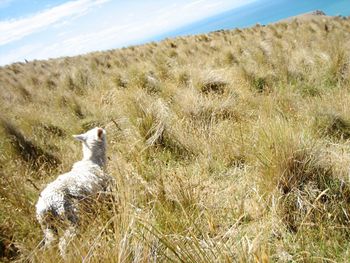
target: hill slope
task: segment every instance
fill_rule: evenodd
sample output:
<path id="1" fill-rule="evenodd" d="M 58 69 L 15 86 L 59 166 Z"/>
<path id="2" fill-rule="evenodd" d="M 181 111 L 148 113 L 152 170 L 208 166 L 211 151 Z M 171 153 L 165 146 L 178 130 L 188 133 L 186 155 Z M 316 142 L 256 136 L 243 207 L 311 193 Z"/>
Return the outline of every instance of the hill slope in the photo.
<path id="1" fill-rule="evenodd" d="M 42 188 L 59 174 L 70 169 L 74 160 L 80 159 L 80 146 L 70 136 L 97 125 L 105 127 L 108 134 L 108 173 L 118 180 L 113 199 L 84 214 L 80 237 L 72 242 L 70 254 L 71 261 L 108 262 L 124 261 L 147 262 L 151 261 L 214 262 L 265 262 L 269 260 L 281 262 L 334 260 L 340 262 L 350 258 L 349 240 L 350 186 L 348 171 L 350 160 L 350 51 L 350 18 L 316 16 L 311 19 L 296 19 L 267 26 L 257 26 L 243 30 L 219 31 L 204 35 L 168 39 L 161 42 L 75 57 L 15 64 L 0 68 L 0 110 L 1 114 L 0 171 L 0 260 L 16 259 L 25 261 L 48 262 L 59 258 L 56 249 L 42 251 L 37 247 L 43 235 L 35 219 L 34 205 Z"/>

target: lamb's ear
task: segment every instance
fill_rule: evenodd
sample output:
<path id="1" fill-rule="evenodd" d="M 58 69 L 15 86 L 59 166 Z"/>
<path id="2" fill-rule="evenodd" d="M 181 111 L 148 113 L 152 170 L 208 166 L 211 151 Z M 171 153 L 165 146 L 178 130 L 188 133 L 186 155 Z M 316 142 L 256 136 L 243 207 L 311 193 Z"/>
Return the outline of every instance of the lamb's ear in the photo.
<path id="1" fill-rule="evenodd" d="M 102 140 L 104 132 L 105 131 L 101 128 L 99 128 L 98 127 L 97 132 L 98 139 Z"/>
<path id="2" fill-rule="evenodd" d="M 87 139 L 85 134 L 81 134 L 79 135 L 73 135 L 73 137 L 77 140 L 82 141 L 86 141 L 86 139 Z"/>

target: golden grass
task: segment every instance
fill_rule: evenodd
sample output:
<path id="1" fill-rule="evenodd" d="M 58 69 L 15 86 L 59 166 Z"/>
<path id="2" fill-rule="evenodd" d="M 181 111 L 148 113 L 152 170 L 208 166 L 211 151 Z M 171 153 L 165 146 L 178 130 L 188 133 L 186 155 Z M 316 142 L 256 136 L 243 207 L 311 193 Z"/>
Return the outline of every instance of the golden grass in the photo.
<path id="1" fill-rule="evenodd" d="M 61 261 L 56 248 L 44 251 L 37 248 L 43 236 L 35 218 L 35 203 L 42 188 L 59 174 L 70 169 L 72 163 L 80 158 L 80 146 L 70 136 L 98 125 L 105 127 L 108 134 L 108 172 L 117 182 L 113 196 L 89 212 L 83 213 L 80 233 L 70 246 L 68 262 L 279 262 L 346 262 L 350 255 L 350 184 L 348 175 L 350 144 L 350 104 L 350 22 L 348 18 L 316 16 L 307 20 L 299 19 L 268 25 L 165 40 L 161 42 L 68 58 L 14 64 L 0 68 L 1 127 L 0 132 L 0 261 L 48 262 Z"/>

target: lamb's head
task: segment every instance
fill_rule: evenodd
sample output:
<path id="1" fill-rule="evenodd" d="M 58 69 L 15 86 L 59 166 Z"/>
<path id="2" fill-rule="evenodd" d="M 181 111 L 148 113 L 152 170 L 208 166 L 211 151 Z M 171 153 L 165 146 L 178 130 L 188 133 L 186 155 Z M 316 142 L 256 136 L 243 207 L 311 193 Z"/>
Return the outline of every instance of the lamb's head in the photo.
<path id="1" fill-rule="evenodd" d="M 96 127 L 82 134 L 78 135 L 73 135 L 75 136 L 73 137 L 82 142 L 83 148 L 83 160 L 90 160 L 95 163 L 102 167 L 105 165 L 106 157 L 106 131 L 102 128 Z"/>

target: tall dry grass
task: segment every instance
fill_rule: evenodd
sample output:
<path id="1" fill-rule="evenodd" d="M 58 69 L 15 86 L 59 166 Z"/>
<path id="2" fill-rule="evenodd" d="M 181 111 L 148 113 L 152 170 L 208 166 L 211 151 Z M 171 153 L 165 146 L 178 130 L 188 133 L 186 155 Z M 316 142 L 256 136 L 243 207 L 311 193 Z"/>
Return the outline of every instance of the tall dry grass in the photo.
<path id="1" fill-rule="evenodd" d="M 59 174 L 70 169 L 72 163 L 81 157 L 80 146 L 70 136 L 98 125 L 105 127 L 108 134 L 108 173 L 116 179 L 116 188 L 111 197 L 91 211 L 83 211 L 79 236 L 72 241 L 68 255 L 68 262 L 313 262 L 345 262 L 349 259 L 350 185 L 348 173 L 350 162 L 350 121 L 349 117 L 350 81 L 350 22 L 348 18 L 316 16 L 307 19 L 297 19 L 272 25 L 214 32 L 209 34 L 169 39 L 160 42 L 69 58 L 13 64 L 0 69 L 1 126 L 0 131 L 0 261 L 43 262 L 62 261 L 55 247 L 46 251 L 38 248 L 43 235 L 36 221 L 34 205 L 42 188 Z"/>

